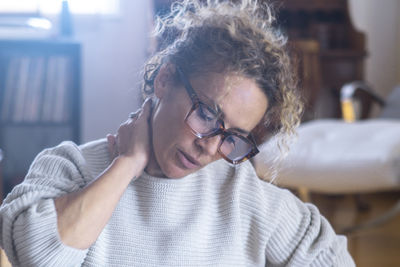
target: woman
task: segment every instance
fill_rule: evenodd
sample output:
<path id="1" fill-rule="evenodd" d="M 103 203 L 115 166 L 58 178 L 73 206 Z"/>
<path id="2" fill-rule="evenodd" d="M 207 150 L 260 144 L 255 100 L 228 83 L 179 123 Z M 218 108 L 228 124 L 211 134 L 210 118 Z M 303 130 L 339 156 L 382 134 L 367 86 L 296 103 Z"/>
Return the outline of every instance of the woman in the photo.
<path id="1" fill-rule="evenodd" d="M 299 121 L 301 111 L 282 37 L 271 27 L 272 19 L 268 7 L 261 8 L 255 1 L 243 1 L 234 5 L 214 0 L 205 5 L 193 0 L 173 5 L 171 15 L 159 20 L 158 35 L 165 38 L 161 51 L 154 56 L 145 67 L 144 92 L 148 97 L 142 108 L 121 125 L 116 135 L 80 146 L 67 142 L 41 153 L 35 160 L 24 182 L 15 188 L 1 207 L 2 245 L 13 265 L 24 266 L 255 266 L 354 266 L 353 262 L 346 249 L 346 239 L 336 235 L 328 223 L 313 206 L 302 203 L 289 192 L 278 188 L 259 179 L 248 160 L 258 152 L 256 144 L 273 134 L 280 133 L 290 135 Z"/>

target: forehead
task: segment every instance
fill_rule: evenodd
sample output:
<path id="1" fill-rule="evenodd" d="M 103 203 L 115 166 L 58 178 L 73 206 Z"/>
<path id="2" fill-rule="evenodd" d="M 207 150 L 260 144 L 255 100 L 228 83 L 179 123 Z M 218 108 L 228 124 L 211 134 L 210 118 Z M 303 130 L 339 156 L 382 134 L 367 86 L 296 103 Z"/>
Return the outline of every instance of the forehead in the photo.
<path id="1" fill-rule="evenodd" d="M 234 73 L 229 74 L 215 73 L 208 73 L 200 74 L 190 77 L 190 82 L 201 100 L 212 106 L 215 104 L 221 109 L 226 128 L 239 128 L 250 132 L 260 121 L 263 117 L 266 111 L 268 103 L 266 96 L 254 80 L 245 77 Z"/>

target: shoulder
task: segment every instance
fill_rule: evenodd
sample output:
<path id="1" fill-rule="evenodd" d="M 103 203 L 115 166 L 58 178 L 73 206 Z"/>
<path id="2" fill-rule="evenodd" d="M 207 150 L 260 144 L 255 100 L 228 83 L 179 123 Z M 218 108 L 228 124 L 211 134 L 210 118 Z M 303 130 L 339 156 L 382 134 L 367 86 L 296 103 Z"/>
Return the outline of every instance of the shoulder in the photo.
<path id="1" fill-rule="evenodd" d="M 106 138 L 100 139 L 86 143 L 80 146 L 79 147 L 86 164 L 93 176 L 96 177 L 108 167 L 111 163 L 111 158 L 110 154 L 108 150 L 108 144 Z"/>
<path id="2" fill-rule="evenodd" d="M 56 174 L 61 171 L 67 169 L 78 169 L 85 164 L 85 160 L 78 145 L 71 141 L 65 141 L 56 146 L 45 149 L 36 156 L 29 170 L 26 178 L 35 177 L 42 174 Z"/>
<path id="3" fill-rule="evenodd" d="M 242 198 L 246 198 L 257 209 L 268 219 L 268 227 L 275 228 L 280 226 L 283 222 L 292 220 L 294 215 L 299 220 L 310 217 L 312 213 L 318 213 L 318 210 L 313 205 L 304 203 L 293 193 L 289 190 L 278 186 L 269 181 L 262 180 L 257 174 L 253 166 L 250 162 L 246 162 L 236 169 L 235 175 L 237 180 L 241 181 L 240 188 Z"/>
<path id="4" fill-rule="evenodd" d="M 38 177 L 51 176 L 57 177 L 61 176 L 80 177 L 79 184 L 83 185 L 92 180 L 97 174 L 96 172 L 101 172 L 109 165 L 110 159 L 107 147 L 107 143 L 106 139 L 101 139 L 81 145 L 78 145 L 71 141 L 65 141 L 54 147 L 45 149 L 37 155 L 31 166 L 26 178 L 29 179 Z"/>
<path id="5" fill-rule="evenodd" d="M 276 204 L 276 201 L 292 201 L 294 196 L 296 198 L 289 190 L 282 188 L 271 182 L 261 179 L 257 174 L 255 169 L 253 165 L 249 160 L 243 163 L 234 167 L 235 171 L 234 170 L 235 176 L 238 180 L 243 180 L 243 186 L 251 187 L 255 189 L 256 188 L 258 189 L 254 191 L 261 196 L 265 200 L 272 201 Z"/>
<path id="6" fill-rule="evenodd" d="M 217 184 L 213 183 L 220 189 L 219 194 L 225 196 L 229 195 L 232 202 L 238 209 L 241 215 L 242 220 L 256 229 L 262 229 L 259 233 L 265 244 L 272 235 L 274 231 L 279 229 L 283 222 L 294 220 L 291 216 L 295 216 L 296 221 L 308 216 L 309 210 L 293 193 L 286 189 L 281 188 L 267 181 L 262 180 L 258 177 L 252 164 L 247 161 L 239 165 L 234 166 L 223 162 L 217 162 L 212 164 L 213 176 L 209 179 L 215 179 L 221 181 Z M 225 174 L 225 177 L 220 174 Z"/>
<path id="7" fill-rule="evenodd" d="M 233 190 L 240 195 L 240 198 L 245 199 L 252 202 L 254 206 L 270 215 L 275 214 L 279 218 L 279 210 L 284 210 L 289 206 L 297 206 L 303 204 L 292 192 L 286 189 L 278 187 L 278 186 L 268 181 L 262 180 L 257 174 L 255 169 L 249 160 L 238 165 L 232 165 L 223 160 L 221 160 L 211 164 L 207 168 L 207 174 L 220 181 L 225 190 Z"/>
<path id="8" fill-rule="evenodd" d="M 212 175 L 218 179 L 220 179 L 225 182 L 226 179 L 233 181 L 244 187 L 254 187 L 258 188 L 257 192 L 263 195 L 267 195 L 275 197 L 282 194 L 282 197 L 287 198 L 287 195 L 293 195 L 289 190 L 281 188 L 274 184 L 268 181 L 262 180 L 257 174 L 255 169 L 253 165 L 250 161 L 246 161 L 240 164 L 236 165 L 230 164 L 223 160 L 219 160 L 207 166 L 204 170 L 208 175 Z"/>
<path id="9" fill-rule="evenodd" d="M 79 165 L 90 163 L 104 162 L 108 163 L 110 161 L 110 157 L 108 152 L 106 139 L 101 139 L 93 141 L 80 145 L 78 145 L 71 141 L 65 141 L 54 147 L 45 149 L 35 158 L 35 162 L 44 158 L 58 158 L 72 162 Z"/>
<path id="10" fill-rule="evenodd" d="M 79 146 L 79 148 L 83 156 L 89 165 L 101 165 L 107 167 L 111 162 L 111 158 L 108 149 L 107 139 L 103 138 L 104 139 L 100 139 L 89 142 Z"/>

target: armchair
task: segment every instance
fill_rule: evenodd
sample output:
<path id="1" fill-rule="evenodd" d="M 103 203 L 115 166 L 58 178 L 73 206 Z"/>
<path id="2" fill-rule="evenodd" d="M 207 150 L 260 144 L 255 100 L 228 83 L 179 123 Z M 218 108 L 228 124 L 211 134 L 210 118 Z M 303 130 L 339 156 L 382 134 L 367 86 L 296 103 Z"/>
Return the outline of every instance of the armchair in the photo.
<path id="1" fill-rule="evenodd" d="M 336 119 L 320 119 L 304 123 L 299 127 L 297 140 L 294 141 L 286 158 L 282 161 L 275 181 L 280 186 L 297 190 L 304 201 L 309 201 L 309 192 L 329 194 L 356 194 L 372 192 L 400 190 L 400 86 L 394 89 L 386 101 L 381 98 L 366 84 L 362 82 L 354 82 L 342 86 L 341 95 L 342 112 L 344 120 Z M 264 179 L 270 179 L 269 168 L 278 152 L 274 138 L 260 147 L 260 153 L 253 161 L 258 175 Z M 383 222 L 400 213 L 400 199 L 392 209 L 381 216 L 356 226 L 343 229 L 343 233 L 376 225 Z M 382 106 L 382 111 L 379 117 L 371 119 L 361 120 L 367 118 L 371 106 L 367 103 L 371 100 Z"/>

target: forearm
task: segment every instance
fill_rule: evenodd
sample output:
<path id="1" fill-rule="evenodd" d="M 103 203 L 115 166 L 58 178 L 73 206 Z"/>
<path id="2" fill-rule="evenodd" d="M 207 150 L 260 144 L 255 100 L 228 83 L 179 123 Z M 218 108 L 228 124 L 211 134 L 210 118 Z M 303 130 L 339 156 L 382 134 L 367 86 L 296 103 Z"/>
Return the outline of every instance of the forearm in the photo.
<path id="1" fill-rule="evenodd" d="M 141 174 L 144 167 L 140 164 L 133 164 L 131 159 L 124 157 L 118 157 L 112 163 L 95 181 L 80 191 L 74 192 L 55 199 L 55 205 L 57 213 L 57 221 L 58 231 L 63 243 L 74 248 L 85 249 L 91 246 L 96 240 L 107 223 L 130 181 Z"/>

